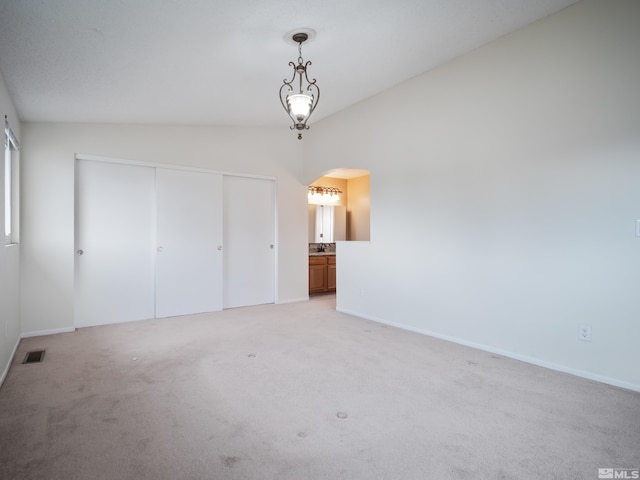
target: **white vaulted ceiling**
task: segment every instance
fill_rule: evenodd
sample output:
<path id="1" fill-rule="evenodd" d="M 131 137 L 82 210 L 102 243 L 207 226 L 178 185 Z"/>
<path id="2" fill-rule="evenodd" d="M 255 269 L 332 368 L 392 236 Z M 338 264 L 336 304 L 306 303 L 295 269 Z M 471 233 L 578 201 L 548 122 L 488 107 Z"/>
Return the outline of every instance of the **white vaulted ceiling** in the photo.
<path id="1" fill-rule="evenodd" d="M 143 0 L 0 0 L 0 69 L 22 121 L 139 123 L 209 125 L 290 125 L 278 99 L 278 90 L 284 78 L 290 79 L 292 71 L 287 62 L 297 60 L 297 47 L 284 39 L 286 33 L 300 26 L 315 29 L 317 37 L 303 47 L 303 59 L 312 61 L 309 72 L 321 89 L 320 101 L 311 123 L 570 5 L 577 0 Z"/>

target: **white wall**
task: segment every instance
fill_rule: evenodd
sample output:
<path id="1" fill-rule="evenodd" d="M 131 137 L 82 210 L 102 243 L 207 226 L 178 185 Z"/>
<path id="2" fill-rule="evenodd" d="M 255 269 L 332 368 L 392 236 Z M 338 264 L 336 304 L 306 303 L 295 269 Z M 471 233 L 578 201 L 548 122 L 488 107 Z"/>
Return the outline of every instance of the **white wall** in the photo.
<path id="1" fill-rule="evenodd" d="M 19 284 L 20 280 L 19 267 L 20 245 L 5 246 L 3 240 L 0 245 L 0 385 L 6 375 L 14 351 L 19 340 L 20 333 Z M 7 114 L 11 128 L 20 141 L 21 133 L 19 120 L 3 79 L 0 74 L 0 121 L 2 125 L 3 153 L 0 162 L 0 218 L 1 238 L 4 239 L 5 191 L 4 164 L 4 119 Z"/>
<path id="2" fill-rule="evenodd" d="M 369 318 L 438 336 L 640 391 L 640 238 L 635 237 L 635 221 L 640 218 L 640 4 L 633 0 L 582 2 L 320 122 L 305 135 L 305 180 L 316 178 L 321 172 L 346 165 L 371 171 L 371 242 L 343 242 L 338 245 L 338 309 Z M 578 341 L 578 329 L 581 324 L 592 326 L 592 342 Z"/>
<path id="3" fill-rule="evenodd" d="M 36 333 L 64 331 L 74 326 L 74 154 L 89 154 L 122 159 L 192 166 L 230 172 L 277 177 L 278 227 L 278 289 L 276 301 L 280 303 L 307 299 L 307 187 L 300 182 L 302 148 L 287 129 L 252 129 L 201 127 L 78 124 L 52 124 L 24 123 L 23 128 L 22 150 L 23 170 L 22 272 L 21 296 L 22 331 L 28 335 Z"/>

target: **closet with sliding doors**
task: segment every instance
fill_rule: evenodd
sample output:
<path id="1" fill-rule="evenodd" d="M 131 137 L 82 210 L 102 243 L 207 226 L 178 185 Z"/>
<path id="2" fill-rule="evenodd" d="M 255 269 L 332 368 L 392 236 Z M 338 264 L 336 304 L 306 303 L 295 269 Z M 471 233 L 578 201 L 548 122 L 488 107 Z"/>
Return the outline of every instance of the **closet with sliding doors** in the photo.
<path id="1" fill-rule="evenodd" d="M 275 181 L 269 178 L 241 176 L 205 170 L 103 159 L 79 155 L 76 159 L 75 197 L 75 326 L 80 327 L 214 311 L 229 308 L 274 302 L 275 270 Z"/>

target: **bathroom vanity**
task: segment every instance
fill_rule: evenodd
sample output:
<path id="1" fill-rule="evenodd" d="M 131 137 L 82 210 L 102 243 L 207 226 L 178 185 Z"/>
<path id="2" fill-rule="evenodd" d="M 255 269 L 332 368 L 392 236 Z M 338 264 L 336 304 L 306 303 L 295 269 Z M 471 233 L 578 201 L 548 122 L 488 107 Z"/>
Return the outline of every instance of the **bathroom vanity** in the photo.
<path id="1" fill-rule="evenodd" d="M 331 292 L 336 290 L 336 259 L 335 252 L 320 252 L 309 254 L 309 293 Z"/>

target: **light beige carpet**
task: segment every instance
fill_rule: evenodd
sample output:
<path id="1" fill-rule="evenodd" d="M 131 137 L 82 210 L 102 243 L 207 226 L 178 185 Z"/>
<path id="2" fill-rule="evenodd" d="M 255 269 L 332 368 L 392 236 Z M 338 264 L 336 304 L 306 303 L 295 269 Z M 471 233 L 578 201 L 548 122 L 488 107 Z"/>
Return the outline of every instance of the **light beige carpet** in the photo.
<path id="1" fill-rule="evenodd" d="M 5 479 L 274 479 L 297 480 L 330 479 L 598 479 L 598 467 L 640 467 L 640 395 L 425 336 L 385 326 L 336 312 L 334 296 L 327 296 L 296 304 L 259 306 L 198 315 L 82 329 L 77 332 L 23 340 L 0 394 L 0 478 Z M 25 352 L 46 347 L 44 363 L 21 365 Z"/>

